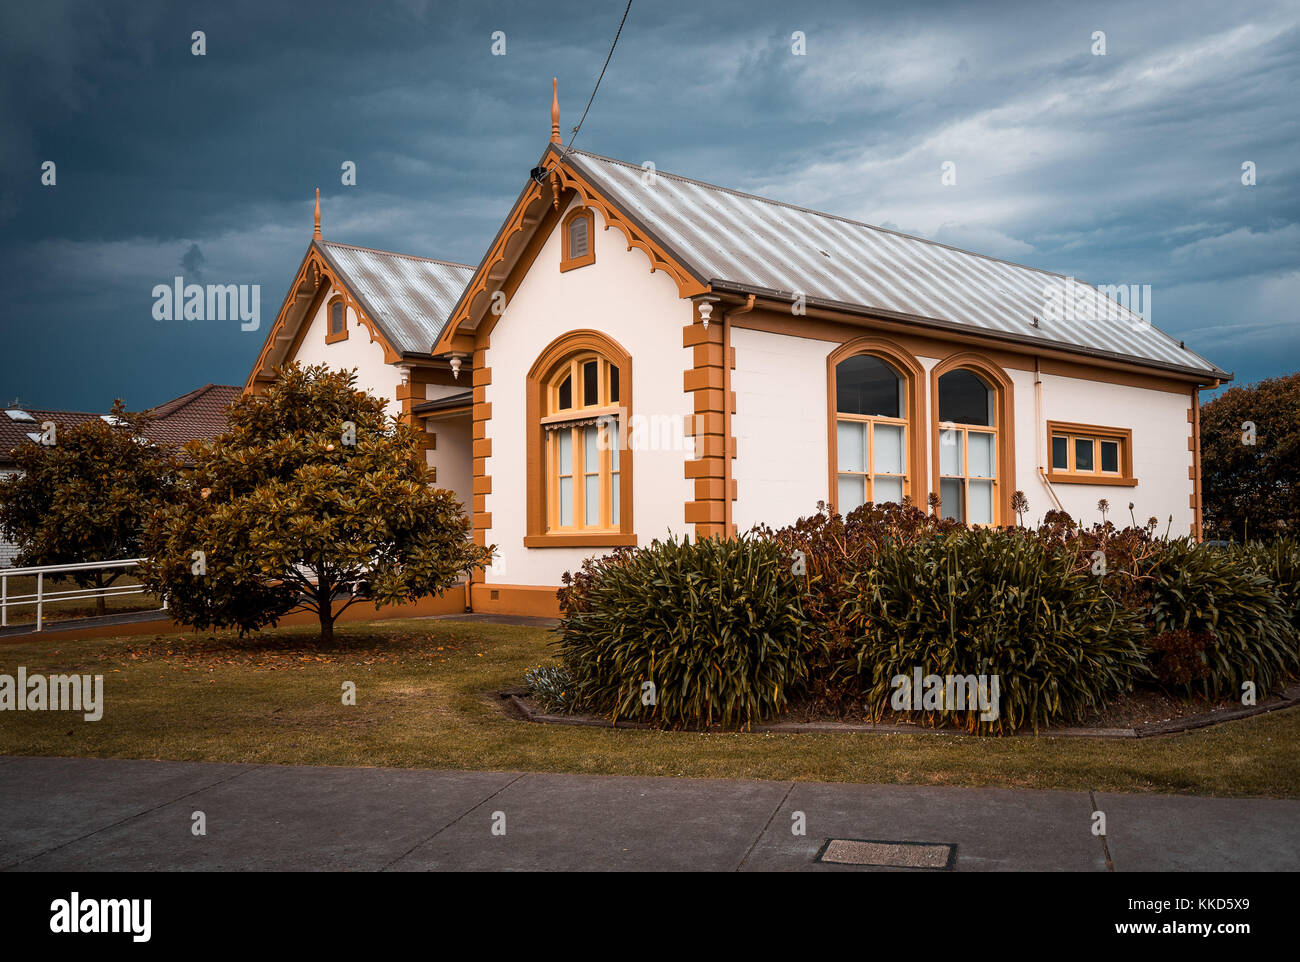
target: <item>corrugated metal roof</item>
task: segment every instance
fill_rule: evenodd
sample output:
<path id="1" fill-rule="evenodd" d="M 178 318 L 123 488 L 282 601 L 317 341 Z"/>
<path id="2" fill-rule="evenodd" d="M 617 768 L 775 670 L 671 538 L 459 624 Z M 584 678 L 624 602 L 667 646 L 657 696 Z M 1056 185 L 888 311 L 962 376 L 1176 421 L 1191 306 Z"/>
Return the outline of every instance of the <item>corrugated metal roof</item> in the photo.
<path id="1" fill-rule="evenodd" d="M 963 327 L 1063 349 L 1098 353 L 1227 378 L 1215 365 L 1089 285 L 1057 274 L 970 252 L 920 238 L 657 171 L 653 185 L 645 184 L 643 167 L 579 150 L 560 151 L 552 147 L 624 212 L 639 221 L 698 280 L 718 286 L 789 297 L 801 292 L 808 301 L 844 305 Z M 1074 307 L 1071 317 L 1062 309 L 1049 317 L 1049 303 L 1065 306 L 1067 296 Z"/>
<path id="2" fill-rule="evenodd" d="M 342 272 L 355 296 L 360 299 L 399 354 L 427 353 L 440 334 L 449 314 L 475 271 L 471 266 L 326 241 L 316 241 L 317 245 L 330 262 Z"/>

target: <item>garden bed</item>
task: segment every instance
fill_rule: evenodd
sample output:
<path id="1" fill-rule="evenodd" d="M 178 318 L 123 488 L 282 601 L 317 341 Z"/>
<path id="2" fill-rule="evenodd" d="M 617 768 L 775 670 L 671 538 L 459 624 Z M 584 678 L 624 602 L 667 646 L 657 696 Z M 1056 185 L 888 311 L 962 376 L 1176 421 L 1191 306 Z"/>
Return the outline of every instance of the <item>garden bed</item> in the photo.
<path id="1" fill-rule="evenodd" d="M 1300 684 L 1291 685 L 1280 694 L 1267 697 L 1252 707 L 1227 699 L 1178 699 L 1158 690 L 1139 690 L 1117 698 L 1104 712 L 1094 713 L 1075 726 L 1044 726 L 1036 733 L 1024 728 L 1007 737 L 1039 736 L 1046 737 L 1139 738 L 1180 733 L 1300 705 Z M 778 720 L 744 729 L 711 726 L 687 731 L 774 733 L 848 732 L 965 735 L 974 734 L 954 725 L 928 726 L 910 720 L 905 713 L 889 711 L 875 724 L 863 713 L 830 718 L 816 711 L 815 705 L 794 705 Z M 535 723 L 635 729 L 656 728 L 644 722 L 622 720 L 612 724 L 608 718 L 587 714 L 554 714 L 541 709 L 522 687 L 499 691 L 499 697 L 510 704 L 516 717 Z"/>

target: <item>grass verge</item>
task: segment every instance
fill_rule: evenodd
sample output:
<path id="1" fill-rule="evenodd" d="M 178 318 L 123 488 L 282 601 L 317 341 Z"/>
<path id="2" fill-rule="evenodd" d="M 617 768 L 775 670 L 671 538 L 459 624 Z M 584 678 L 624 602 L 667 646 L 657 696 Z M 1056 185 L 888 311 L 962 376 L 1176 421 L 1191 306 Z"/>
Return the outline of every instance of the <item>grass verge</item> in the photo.
<path id="1" fill-rule="evenodd" d="M 105 706 L 102 721 L 90 723 L 74 712 L 0 712 L 0 754 L 113 757 L 270 763 L 922 784 L 1239 796 L 1300 797 L 1300 709 L 1289 709 L 1182 735 L 1136 740 L 1092 740 L 1072 738 L 973 738 L 949 735 L 676 733 L 536 725 L 507 718 L 494 691 L 520 684 L 525 669 L 551 659 L 546 630 L 461 622 L 408 620 L 341 625 L 332 648 L 318 648 L 313 628 L 284 628 L 241 641 L 233 632 L 33 642 L 0 646 L 0 672 L 103 674 Z M 343 684 L 356 684 L 356 707 L 342 704 Z"/>

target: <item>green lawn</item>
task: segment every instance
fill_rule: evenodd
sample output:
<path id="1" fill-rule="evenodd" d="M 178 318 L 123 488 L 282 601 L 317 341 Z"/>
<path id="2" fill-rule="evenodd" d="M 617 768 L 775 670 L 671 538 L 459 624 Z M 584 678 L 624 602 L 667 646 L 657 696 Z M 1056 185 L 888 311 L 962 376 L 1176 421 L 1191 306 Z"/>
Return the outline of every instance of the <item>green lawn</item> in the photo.
<path id="1" fill-rule="evenodd" d="M 312 629 L 282 629 L 243 643 L 227 632 L 75 641 L 50 639 L 0 647 L 0 673 L 74 672 L 105 675 L 104 719 L 92 724 L 67 711 L 0 714 L 0 754 L 66 755 L 328 765 L 348 765 L 962 785 L 1052 789 L 1168 792 L 1230 796 L 1300 797 L 1300 709 L 1287 710 L 1181 735 L 1133 741 L 1037 738 L 981 739 L 951 735 L 678 733 L 539 725 L 506 718 L 493 691 L 520 684 L 525 668 L 550 659 L 549 632 L 538 629 L 423 620 L 341 624 L 334 647 L 318 651 Z M 356 684 L 357 706 L 341 704 L 343 682 Z"/>

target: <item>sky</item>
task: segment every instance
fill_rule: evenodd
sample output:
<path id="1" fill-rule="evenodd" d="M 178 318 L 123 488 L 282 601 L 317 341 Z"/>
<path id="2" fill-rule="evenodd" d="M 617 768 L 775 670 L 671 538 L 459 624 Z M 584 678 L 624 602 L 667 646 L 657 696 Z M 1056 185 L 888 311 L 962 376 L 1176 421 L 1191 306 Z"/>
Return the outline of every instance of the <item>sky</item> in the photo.
<path id="1" fill-rule="evenodd" d="M 64 2 L 43 0 L 0 10 L 0 403 L 103 412 L 120 396 L 132 410 L 154 405 L 209 382 L 243 385 L 311 238 L 314 189 L 320 187 L 326 239 L 472 264 L 478 263 L 548 141 L 552 76 L 558 77 L 565 140 L 591 94 L 626 1 L 476 2 Z M 1150 285 L 1152 322 L 1246 383 L 1300 369 L 1300 5 L 1294 2 L 907 3 L 636 0 L 575 147 L 1104 284 Z M 238 320 L 155 320 L 154 288 L 180 275 L 187 283 L 260 285 L 260 329 L 245 332 Z M 355 186 L 342 183 L 345 163 L 356 164 Z"/>

